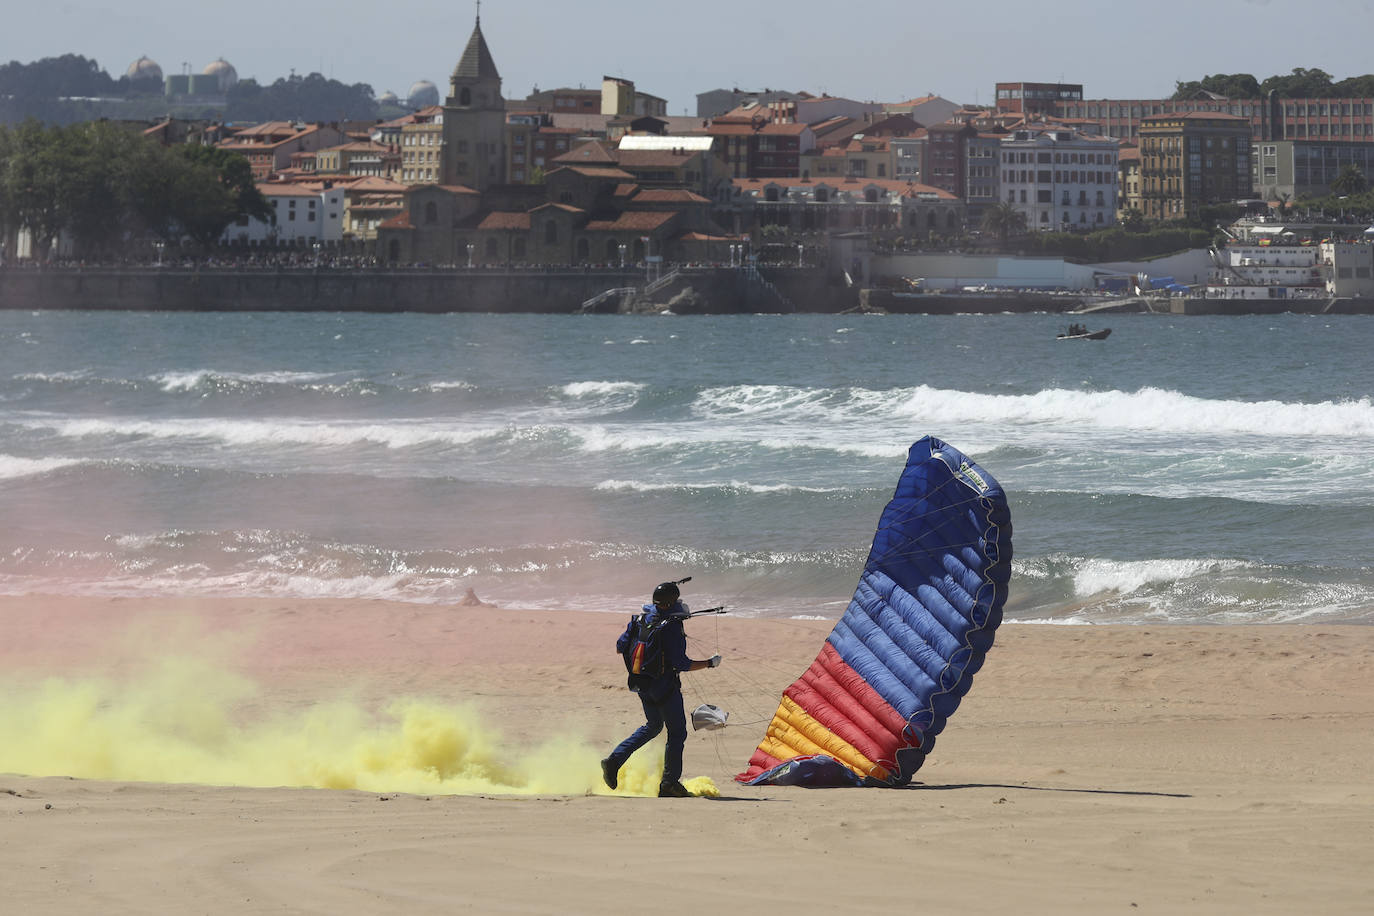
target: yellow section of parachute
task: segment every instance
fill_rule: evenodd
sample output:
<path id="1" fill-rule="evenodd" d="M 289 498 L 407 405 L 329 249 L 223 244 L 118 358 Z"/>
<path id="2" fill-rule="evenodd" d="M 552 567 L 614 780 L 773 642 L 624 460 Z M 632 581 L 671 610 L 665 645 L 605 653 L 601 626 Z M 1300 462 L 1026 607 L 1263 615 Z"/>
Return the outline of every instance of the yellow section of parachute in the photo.
<path id="1" fill-rule="evenodd" d="M 863 755 L 852 745 L 838 736 L 803 710 L 790 698 L 784 695 L 759 747 L 764 753 L 783 761 L 796 757 L 820 754 L 829 755 L 860 775 L 882 780 L 889 778 L 889 772 Z"/>

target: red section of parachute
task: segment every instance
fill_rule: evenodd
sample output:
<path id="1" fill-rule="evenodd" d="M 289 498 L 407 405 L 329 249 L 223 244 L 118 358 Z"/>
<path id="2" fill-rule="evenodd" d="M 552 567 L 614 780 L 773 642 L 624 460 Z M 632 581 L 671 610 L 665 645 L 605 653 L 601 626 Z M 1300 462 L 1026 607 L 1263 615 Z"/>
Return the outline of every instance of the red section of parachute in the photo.
<path id="1" fill-rule="evenodd" d="M 858 675 L 840 656 L 834 646 L 827 642 L 809 668 L 783 693 L 808 715 L 871 761 L 890 768 L 892 763 L 888 749 L 902 742 L 902 732 L 906 725 L 905 719 Z M 784 762 L 759 748 L 751 757 L 747 769 L 736 777 L 737 781 L 745 782 Z"/>
<path id="2" fill-rule="evenodd" d="M 904 718 L 894 709 L 845 662 L 831 643 L 827 642 L 806 672 L 784 692 L 811 716 L 870 760 L 890 766 L 885 749 L 900 741 L 906 723 Z"/>

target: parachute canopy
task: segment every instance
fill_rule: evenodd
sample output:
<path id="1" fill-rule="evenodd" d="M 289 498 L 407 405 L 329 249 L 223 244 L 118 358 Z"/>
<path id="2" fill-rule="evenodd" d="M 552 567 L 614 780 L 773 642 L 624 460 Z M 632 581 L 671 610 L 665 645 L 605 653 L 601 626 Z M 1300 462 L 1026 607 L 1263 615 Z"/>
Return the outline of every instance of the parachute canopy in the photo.
<path id="1" fill-rule="evenodd" d="M 954 448 L 931 436 L 914 443 L 893 497 L 884 510 L 853 599 L 808 670 L 786 690 L 763 739 L 736 781 L 751 784 L 900 786 L 909 783 L 980 668 L 1000 622 L 1011 569 L 1011 521 L 1005 494 L 994 478 Z"/>

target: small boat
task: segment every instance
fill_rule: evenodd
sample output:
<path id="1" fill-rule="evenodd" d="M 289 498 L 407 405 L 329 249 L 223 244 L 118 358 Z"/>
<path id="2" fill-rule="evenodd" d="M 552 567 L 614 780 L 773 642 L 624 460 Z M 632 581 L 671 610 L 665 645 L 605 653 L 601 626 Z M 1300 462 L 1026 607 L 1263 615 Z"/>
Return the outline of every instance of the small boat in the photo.
<path id="1" fill-rule="evenodd" d="M 1107 338 L 1111 332 L 1111 328 L 1104 328 L 1099 330 L 1091 331 L 1080 325 L 1072 325 L 1067 332 L 1057 334 L 1057 339 L 1064 340 L 1102 340 Z"/>

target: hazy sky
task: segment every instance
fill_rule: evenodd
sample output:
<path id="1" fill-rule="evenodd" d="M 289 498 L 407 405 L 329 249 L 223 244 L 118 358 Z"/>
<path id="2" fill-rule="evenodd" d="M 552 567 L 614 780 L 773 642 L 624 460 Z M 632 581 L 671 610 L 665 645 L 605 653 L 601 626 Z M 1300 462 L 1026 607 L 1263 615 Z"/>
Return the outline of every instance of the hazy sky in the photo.
<path id="1" fill-rule="evenodd" d="M 571 3 L 487 0 L 481 6 L 482 26 L 509 98 L 523 98 L 536 87 L 599 86 L 602 75 L 624 76 L 643 91 L 668 99 L 670 114 L 695 113 L 695 93 L 717 88 L 785 89 L 888 102 L 934 93 L 961 103 L 991 103 L 996 81 L 1081 82 L 1088 98 L 1155 98 L 1172 94 L 1175 82 L 1217 73 L 1250 73 L 1261 80 L 1299 67 L 1323 69 L 1337 79 L 1374 72 L 1369 36 L 1374 33 L 1374 0 L 1330 0 L 1319 5 L 1250 0 L 1161 0 L 1138 5 L 1070 0 L 1038 4 L 1009 0 L 941 4 L 937 10 L 910 0 L 871 0 L 849 4 L 810 0 L 696 0 L 692 3 L 581 0 Z M 204 5 L 185 0 L 49 0 L 9 4 L 0 38 L 0 61 L 29 62 L 70 52 L 93 58 L 115 78 L 145 53 L 168 73 L 195 72 L 220 56 L 265 85 L 296 70 L 405 95 L 414 81 L 428 78 L 446 95 L 448 78 L 472 30 L 476 6 L 469 0 L 299 4 L 245 0 Z M 867 11 L 863 18 L 836 13 L 850 6 Z"/>

